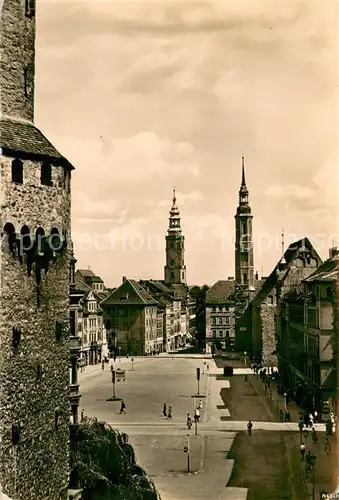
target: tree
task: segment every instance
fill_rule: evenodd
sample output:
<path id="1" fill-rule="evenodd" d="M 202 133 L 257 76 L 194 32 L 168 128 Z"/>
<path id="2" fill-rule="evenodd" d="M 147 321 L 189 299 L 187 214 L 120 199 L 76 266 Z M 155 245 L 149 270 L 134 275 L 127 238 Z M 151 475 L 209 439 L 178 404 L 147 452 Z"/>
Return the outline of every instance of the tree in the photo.
<path id="1" fill-rule="evenodd" d="M 86 500 L 158 500 L 159 496 L 152 481 L 141 467 L 137 465 L 133 448 L 128 442 L 128 436 L 114 429 L 106 423 L 93 419 L 86 419 L 81 425 L 71 426 L 71 485 L 83 489 L 82 498 Z"/>

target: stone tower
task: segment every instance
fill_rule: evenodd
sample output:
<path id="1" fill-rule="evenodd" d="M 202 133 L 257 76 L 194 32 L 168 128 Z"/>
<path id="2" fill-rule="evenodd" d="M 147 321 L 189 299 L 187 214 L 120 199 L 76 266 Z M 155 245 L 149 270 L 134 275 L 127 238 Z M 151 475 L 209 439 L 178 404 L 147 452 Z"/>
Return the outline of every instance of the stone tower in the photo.
<path id="1" fill-rule="evenodd" d="M 69 474 L 70 373 L 69 314 L 69 254 L 67 243 L 70 236 L 70 181 L 72 166 L 52 145 L 34 125 L 35 29 L 35 0 L 0 0 L 0 36 L 1 40 L 0 75 L 0 212 L 1 236 L 0 261 L 0 483 L 5 494 L 16 500 L 66 500 Z"/>
<path id="2" fill-rule="evenodd" d="M 249 205 L 249 193 L 246 185 L 245 174 L 244 157 L 242 157 L 242 179 L 239 194 L 239 203 L 235 217 L 236 240 L 235 243 L 235 278 L 237 283 L 244 286 L 245 290 L 253 289 L 254 281 L 254 261 L 253 252 L 252 229 L 252 220 L 251 209 Z"/>
<path id="3" fill-rule="evenodd" d="M 173 192 L 173 200 L 170 212 L 168 233 L 166 236 L 166 255 L 165 278 L 165 284 L 179 284 L 181 283 L 186 284 L 186 267 L 184 263 L 184 238 L 181 227 L 180 214 L 176 201 L 175 189 Z"/>

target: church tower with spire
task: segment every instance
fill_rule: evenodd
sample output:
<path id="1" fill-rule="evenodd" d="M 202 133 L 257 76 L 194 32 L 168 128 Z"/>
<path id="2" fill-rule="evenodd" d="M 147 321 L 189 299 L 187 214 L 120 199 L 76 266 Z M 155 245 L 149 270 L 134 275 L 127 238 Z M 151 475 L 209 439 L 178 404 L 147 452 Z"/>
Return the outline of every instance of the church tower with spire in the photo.
<path id="1" fill-rule="evenodd" d="M 254 283 L 254 262 L 253 251 L 252 228 L 252 220 L 251 209 L 249 205 L 249 192 L 246 185 L 245 172 L 244 157 L 242 157 L 242 179 L 239 194 L 239 202 L 235 219 L 236 238 L 235 241 L 235 278 L 237 283 L 244 286 L 245 290 L 253 289 Z"/>
<path id="2" fill-rule="evenodd" d="M 166 236 L 166 263 L 164 271 L 166 284 L 186 284 L 186 267 L 184 263 L 184 237 L 182 233 L 180 214 L 176 201 L 175 188 L 173 191 L 173 197 L 172 206 L 170 212 L 168 233 Z"/>

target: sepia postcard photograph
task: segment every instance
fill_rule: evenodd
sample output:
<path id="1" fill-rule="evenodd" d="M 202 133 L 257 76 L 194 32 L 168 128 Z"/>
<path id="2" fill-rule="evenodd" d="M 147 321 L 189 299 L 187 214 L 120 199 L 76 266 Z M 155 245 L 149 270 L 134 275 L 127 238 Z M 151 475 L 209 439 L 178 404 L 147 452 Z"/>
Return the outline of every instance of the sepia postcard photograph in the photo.
<path id="1" fill-rule="evenodd" d="M 339 126 L 339 5 L 337 0 L 0 0 L 0 500 L 339 500 L 339 280 Z"/>

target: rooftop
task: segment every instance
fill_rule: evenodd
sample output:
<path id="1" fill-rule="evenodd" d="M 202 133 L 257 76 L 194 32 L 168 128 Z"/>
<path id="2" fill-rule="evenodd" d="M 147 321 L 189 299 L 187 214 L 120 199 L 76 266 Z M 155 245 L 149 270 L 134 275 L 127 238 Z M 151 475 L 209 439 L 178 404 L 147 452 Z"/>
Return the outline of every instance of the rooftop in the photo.
<path id="1" fill-rule="evenodd" d="M 219 280 L 207 291 L 206 296 L 206 304 L 216 304 L 220 303 L 221 304 L 227 302 L 232 302 L 232 296 L 235 290 L 235 280 Z"/>
<path id="2" fill-rule="evenodd" d="M 126 279 L 121 285 L 110 294 L 107 298 L 103 300 L 102 304 L 103 306 L 116 305 L 124 306 L 127 305 L 138 305 L 142 306 L 151 305 L 156 305 L 157 301 L 135 280 L 130 279 Z"/>
<path id="3" fill-rule="evenodd" d="M 60 162 L 65 167 L 70 170 L 74 169 L 67 159 L 60 154 L 42 133 L 42 132 L 31 123 L 23 120 L 15 120 L 8 117 L 1 117 L 0 122 L 0 147 L 7 150 L 45 157 L 53 158 Z"/>

